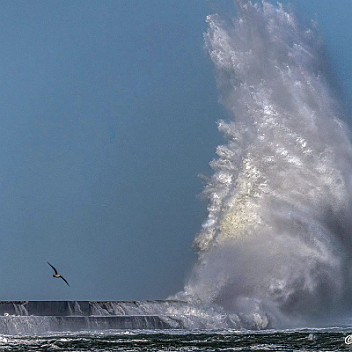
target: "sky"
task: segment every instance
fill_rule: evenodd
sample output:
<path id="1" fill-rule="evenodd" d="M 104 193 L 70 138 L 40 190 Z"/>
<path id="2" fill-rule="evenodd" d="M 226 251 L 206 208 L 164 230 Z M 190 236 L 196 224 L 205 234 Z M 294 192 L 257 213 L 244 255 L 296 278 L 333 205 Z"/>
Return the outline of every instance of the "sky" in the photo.
<path id="1" fill-rule="evenodd" d="M 232 0 L 172 0 L 168 1 L 116 0 L 5 0 L 0 3 L 0 277 L 0 300 L 121 300 L 162 299 L 182 289 L 195 260 L 192 242 L 206 216 L 206 206 L 200 196 L 202 185 L 199 174 L 210 175 L 209 161 L 215 157 L 215 148 L 222 140 L 215 123 L 228 115 L 219 103 L 212 65 L 204 50 L 203 34 L 206 29 L 205 16 L 216 11 L 229 16 L 236 12 Z M 315 19 L 325 42 L 332 74 L 342 100 L 349 109 L 352 95 L 352 38 L 350 34 L 351 0 L 291 0 L 291 4 L 301 19 Z M 56 266 L 72 286 L 68 288 L 62 280 L 54 280 L 47 261 Z"/>

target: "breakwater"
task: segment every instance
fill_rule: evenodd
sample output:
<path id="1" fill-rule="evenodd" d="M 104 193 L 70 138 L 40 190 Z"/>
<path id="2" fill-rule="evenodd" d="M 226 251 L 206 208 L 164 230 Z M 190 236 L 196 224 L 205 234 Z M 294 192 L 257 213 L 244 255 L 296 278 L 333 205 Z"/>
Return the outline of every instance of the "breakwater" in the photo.
<path id="1" fill-rule="evenodd" d="M 175 309 L 185 304 L 185 303 L 177 301 L 168 301 L 163 301 L 54 301 L 0 301 L 0 334 L 34 334 L 65 331 L 121 329 L 178 329 L 183 328 L 182 320 L 178 318 L 176 314 L 169 314 Z"/>

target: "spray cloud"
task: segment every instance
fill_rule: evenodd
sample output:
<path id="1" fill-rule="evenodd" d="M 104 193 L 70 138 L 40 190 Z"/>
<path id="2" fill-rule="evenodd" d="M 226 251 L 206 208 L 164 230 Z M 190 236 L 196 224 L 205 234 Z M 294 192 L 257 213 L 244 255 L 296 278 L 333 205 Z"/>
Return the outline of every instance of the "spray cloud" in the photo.
<path id="1" fill-rule="evenodd" d="M 209 28 L 205 36 L 206 47 L 214 64 L 221 101 L 229 111 L 229 121 L 219 121 L 219 129 L 227 141 L 216 149 L 218 158 L 210 163 L 214 173 L 205 186 L 204 195 L 208 201 L 208 216 L 194 242 L 199 259 L 185 288 L 177 297 L 204 304 L 214 304 L 231 313 L 268 316 L 274 326 L 315 323 L 331 314 L 339 314 L 349 306 L 351 279 L 350 271 L 351 235 L 351 201 L 352 151 L 348 128 L 342 120 L 342 113 L 329 85 L 322 44 L 314 27 L 305 29 L 300 26 L 293 14 L 280 5 L 273 5 L 266 1 L 259 4 L 249 1 L 237 1 L 238 17 L 232 21 L 227 21 L 216 15 L 207 16 Z"/>

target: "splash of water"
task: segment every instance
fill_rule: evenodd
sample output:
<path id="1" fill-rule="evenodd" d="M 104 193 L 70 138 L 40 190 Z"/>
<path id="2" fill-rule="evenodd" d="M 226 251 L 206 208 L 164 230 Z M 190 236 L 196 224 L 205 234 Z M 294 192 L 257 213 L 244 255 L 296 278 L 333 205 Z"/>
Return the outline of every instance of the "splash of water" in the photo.
<path id="1" fill-rule="evenodd" d="M 219 128 L 227 142 L 217 148 L 218 158 L 210 163 L 214 173 L 205 186 L 204 195 L 208 200 L 208 216 L 194 242 L 200 258 L 185 289 L 178 297 L 203 304 L 215 304 L 228 312 L 269 318 L 274 326 L 315 324 L 330 315 L 339 314 L 350 306 L 351 280 L 350 266 L 351 244 L 351 203 L 352 149 L 348 130 L 343 120 L 342 113 L 329 85 L 322 43 L 314 27 L 302 29 L 293 14 L 280 5 L 273 5 L 265 1 L 260 4 L 244 1 L 237 1 L 239 16 L 232 21 L 226 21 L 216 14 L 207 17 L 209 28 L 205 36 L 206 47 L 214 64 L 222 102 L 230 113 L 229 121 L 219 121 Z"/>

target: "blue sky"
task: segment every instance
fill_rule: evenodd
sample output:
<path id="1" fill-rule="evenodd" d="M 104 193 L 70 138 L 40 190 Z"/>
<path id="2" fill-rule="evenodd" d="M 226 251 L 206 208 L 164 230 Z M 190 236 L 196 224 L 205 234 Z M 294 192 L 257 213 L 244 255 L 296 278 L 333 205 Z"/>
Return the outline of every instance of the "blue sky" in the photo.
<path id="1" fill-rule="evenodd" d="M 208 163 L 215 155 L 215 148 L 222 140 L 216 128 L 216 120 L 227 116 L 218 101 L 212 66 L 204 51 L 202 34 L 206 29 L 205 16 L 212 12 L 235 13 L 232 1 L 179 0 L 175 1 L 97 0 L 25 1 L 14 0 L 0 2 L 0 240 L 0 273 L 2 280 L 0 300 L 19 299 L 161 299 L 181 289 L 195 259 L 192 250 L 192 242 L 205 216 L 205 206 L 198 197 L 203 185 L 196 175 L 210 172 Z M 316 19 L 326 43 L 332 71 L 341 85 L 344 101 L 348 104 L 352 97 L 350 16 L 352 8 L 351 0 L 298 0 L 290 1 L 304 19 Z M 60 280 L 53 280 L 46 260 L 55 265 L 72 285 L 70 289 Z"/>

